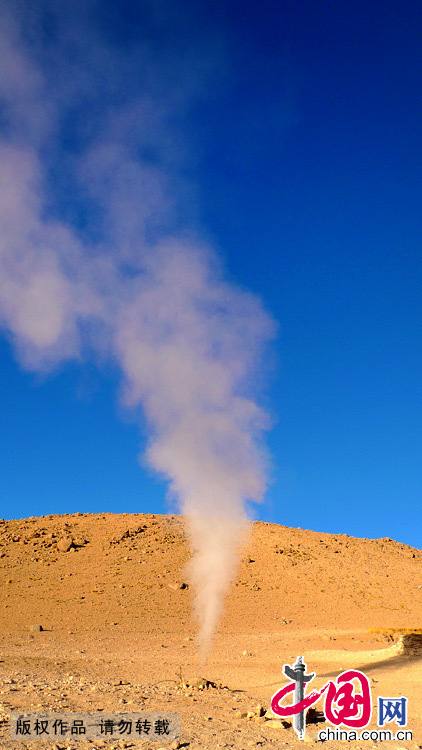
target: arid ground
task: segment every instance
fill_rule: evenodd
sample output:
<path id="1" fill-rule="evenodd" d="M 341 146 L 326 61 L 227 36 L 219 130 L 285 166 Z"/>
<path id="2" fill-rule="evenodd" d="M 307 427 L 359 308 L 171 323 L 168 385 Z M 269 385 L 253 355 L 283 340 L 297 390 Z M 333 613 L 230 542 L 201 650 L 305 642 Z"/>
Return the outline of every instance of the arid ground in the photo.
<path id="1" fill-rule="evenodd" d="M 386 742 L 362 741 L 351 743 L 352 748 L 422 748 L 422 653 L 404 654 L 399 642 L 400 631 L 422 626 L 422 553 L 391 539 L 369 540 L 282 527 L 265 523 L 254 523 L 250 540 L 242 552 L 238 574 L 227 596 L 225 609 L 207 664 L 198 664 L 191 586 L 179 587 L 186 581 L 184 567 L 189 555 L 182 518 L 176 516 L 75 514 L 0 522 L 0 581 L 2 597 L 0 616 L 0 750 L 28 748 L 148 748 L 185 746 L 188 750 L 300 747 L 293 730 L 259 715 L 268 708 L 272 694 L 286 682 L 280 668 L 303 654 L 309 671 L 317 672 L 316 688 L 351 666 L 363 669 L 371 679 L 373 696 L 409 696 L 408 728 L 413 732 L 412 740 Z M 168 711 L 180 713 L 182 731 L 178 742 L 142 740 L 118 736 L 92 742 L 51 737 L 50 741 L 12 741 L 9 736 L 9 715 L 12 710 L 57 712 L 88 711 L 117 712 Z M 327 724 L 310 724 L 307 729 L 306 741 L 314 744 L 318 730 Z M 347 742 L 327 742 L 327 748 L 347 747 Z"/>

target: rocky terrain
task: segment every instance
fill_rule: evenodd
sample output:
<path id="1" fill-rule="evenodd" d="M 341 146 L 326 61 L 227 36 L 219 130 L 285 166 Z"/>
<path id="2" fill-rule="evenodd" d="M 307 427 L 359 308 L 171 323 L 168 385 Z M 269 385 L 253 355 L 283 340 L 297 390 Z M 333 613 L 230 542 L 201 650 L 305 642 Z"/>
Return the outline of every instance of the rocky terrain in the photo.
<path id="1" fill-rule="evenodd" d="M 199 664 L 195 639 L 197 625 L 192 618 L 192 590 L 184 568 L 189 556 L 182 518 L 175 516 L 80 514 L 0 521 L 0 583 L 3 603 L 0 612 L 0 749 L 47 748 L 134 748 L 185 747 L 189 749 L 300 747 L 291 727 L 273 719 L 267 711 L 273 693 L 285 682 L 280 668 L 301 653 L 320 685 L 350 666 L 363 668 L 370 677 L 375 695 L 405 695 L 409 697 L 408 727 L 414 732 L 411 742 L 355 742 L 354 747 L 418 748 L 422 746 L 422 670 L 417 641 L 411 654 L 399 644 L 400 633 L 420 627 L 422 620 L 422 552 L 390 539 L 369 540 L 255 523 L 242 557 L 208 661 Z M 158 741 L 114 735 L 100 740 L 49 737 L 47 741 L 10 740 L 8 719 L 12 711 L 76 712 L 81 711 L 112 713 L 170 711 L 181 715 L 181 734 L 177 741 Z M 310 723 L 305 738 L 314 743 L 320 724 Z M 328 742 L 328 747 L 342 747 L 345 743 Z"/>

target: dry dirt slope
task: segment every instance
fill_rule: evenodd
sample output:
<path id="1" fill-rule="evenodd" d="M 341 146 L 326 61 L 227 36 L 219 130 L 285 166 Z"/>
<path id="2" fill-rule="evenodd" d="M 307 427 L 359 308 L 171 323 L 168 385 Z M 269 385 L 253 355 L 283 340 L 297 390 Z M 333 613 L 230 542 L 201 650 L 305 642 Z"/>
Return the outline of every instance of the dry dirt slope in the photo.
<path id="1" fill-rule="evenodd" d="M 389 539 L 368 540 L 292 529 L 256 522 L 226 602 L 225 612 L 207 666 L 198 666 L 191 612 L 191 588 L 179 588 L 189 554 L 180 517 L 145 515 L 92 515 L 78 514 L 0 522 L 0 581 L 2 600 L 0 615 L 1 676 L 3 680 L 3 710 L 42 708 L 121 710 L 126 703 L 131 709 L 167 707 L 180 711 L 191 747 L 239 747 L 294 743 L 294 736 L 273 738 L 271 731 L 235 718 L 234 709 L 261 701 L 267 705 L 280 674 L 280 664 L 302 653 L 320 671 L 334 669 L 352 652 L 358 665 L 382 662 L 370 653 L 389 645 L 382 636 L 369 632 L 374 628 L 407 628 L 421 625 L 422 603 L 421 552 Z M 217 683 L 246 691 L 242 693 L 207 691 L 206 700 L 180 694 L 177 685 L 180 669 L 184 676 L 203 672 Z M 420 722 L 421 695 L 416 693 L 414 721 Z M 409 673 L 405 664 L 398 663 L 400 679 Z M 201 707 L 194 726 L 192 707 Z M 31 632 L 31 626 L 42 625 L 43 632 Z M 421 678 L 418 670 L 412 683 Z"/>
<path id="2" fill-rule="evenodd" d="M 119 627 L 144 633 L 193 631 L 190 616 L 191 592 L 170 588 L 185 579 L 183 569 L 189 553 L 184 536 L 182 518 L 173 516 L 133 515 L 78 515 L 54 516 L 0 522 L 0 570 L 3 601 L 0 624 L 2 632 L 26 632 L 30 624 L 39 622 L 56 633 L 72 630 L 82 632 L 95 628 Z M 267 523 L 254 523 L 250 542 L 244 552 L 237 579 L 227 598 L 226 612 L 221 631 L 278 630 L 284 618 L 299 626 L 376 627 L 409 626 L 420 621 L 422 596 L 421 581 L 421 552 L 389 539 L 370 540 L 291 529 Z"/>

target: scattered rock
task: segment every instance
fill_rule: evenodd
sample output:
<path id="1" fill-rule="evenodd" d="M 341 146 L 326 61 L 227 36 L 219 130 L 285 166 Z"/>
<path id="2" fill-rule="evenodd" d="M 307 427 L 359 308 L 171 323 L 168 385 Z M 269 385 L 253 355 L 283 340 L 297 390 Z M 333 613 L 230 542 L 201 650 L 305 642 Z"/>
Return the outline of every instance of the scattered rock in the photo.
<path id="1" fill-rule="evenodd" d="M 180 590 L 184 590 L 189 588 L 189 585 L 185 582 L 181 582 L 179 583 L 172 583 L 168 584 L 168 588 L 169 588 L 174 591 Z"/>
<path id="2" fill-rule="evenodd" d="M 281 723 L 284 728 L 288 728 L 291 726 L 291 722 L 288 721 L 283 719 L 277 718 L 277 716 L 270 710 L 272 709 L 269 709 L 265 711 L 264 716 L 265 722 L 265 726 L 271 725 L 270 721 L 271 722 L 273 721 L 277 722 L 281 722 Z"/>
<path id="3" fill-rule="evenodd" d="M 202 677 L 192 680 L 192 681 L 190 685 L 193 689 L 194 688 L 201 690 L 211 688 L 215 688 L 217 687 L 216 683 L 203 677 Z"/>
<path id="4" fill-rule="evenodd" d="M 70 537 L 62 537 L 57 543 L 57 549 L 61 552 L 68 552 L 72 549 L 74 548 L 74 543 L 72 538 Z"/>
<path id="5" fill-rule="evenodd" d="M 42 625 L 40 624 L 32 624 L 30 627 L 30 631 L 33 632 L 40 632 L 44 631 L 44 629 Z"/>
<path id="6" fill-rule="evenodd" d="M 282 729 L 286 729 L 291 727 L 291 723 L 287 721 L 283 720 L 275 719 L 271 719 L 267 721 L 266 720 L 265 725 L 266 727 L 270 727 L 272 728 L 281 730 Z"/>
<path id="7" fill-rule="evenodd" d="M 218 687 L 216 683 L 203 677 L 199 678 L 195 677 L 193 678 L 188 678 L 183 680 L 179 683 L 179 687 L 184 690 L 190 689 L 193 690 L 201 690 Z"/>
<path id="8" fill-rule="evenodd" d="M 316 723 L 325 722 L 325 716 L 323 712 L 312 707 L 310 707 L 306 714 L 306 724 L 314 724 Z"/>

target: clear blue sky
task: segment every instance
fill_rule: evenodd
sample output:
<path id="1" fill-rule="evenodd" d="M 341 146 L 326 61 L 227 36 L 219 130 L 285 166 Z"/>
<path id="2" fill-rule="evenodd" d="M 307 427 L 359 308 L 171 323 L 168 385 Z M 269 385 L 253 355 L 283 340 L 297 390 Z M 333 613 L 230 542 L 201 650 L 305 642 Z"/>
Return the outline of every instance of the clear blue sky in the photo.
<path id="1" fill-rule="evenodd" d="M 418 546 L 421 541 L 422 335 L 421 170 L 422 6 L 419 2 L 265 2 L 170 2 L 165 20 L 153 22 L 144 2 L 125 2 L 101 3 L 88 22 L 119 48 L 133 48 L 146 37 L 163 59 L 181 58 L 189 49 L 189 65 L 195 65 L 195 52 L 205 46 L 210 66 L 204 65 L 204 87 L 182 124 L 189 147 L 189 177 L 196 220 L 224 258 L 229 279 L 257 293 L 279 324 L 266 400 L 275 424 L 267 439 L 272 461 L 271 482 L 265 503 L 254 510 L 255 517 L 299 527 L 371 537 L 389 536 Z M 1 340 L 1 418 L 0 491 L 3 517 L 70 512 L 166 512 L 166 486 L 137 460 L 145 439 L 134 416 L 119 407 L 117 374 L 91 363 L 67 364 L 48 376 L 22 370 L 6 337 Z M 72 119 L 62 133 L 61 152 L 72 146 Z M 62 190 L 63 211 L 72 214 L 72 193 Z"/>

